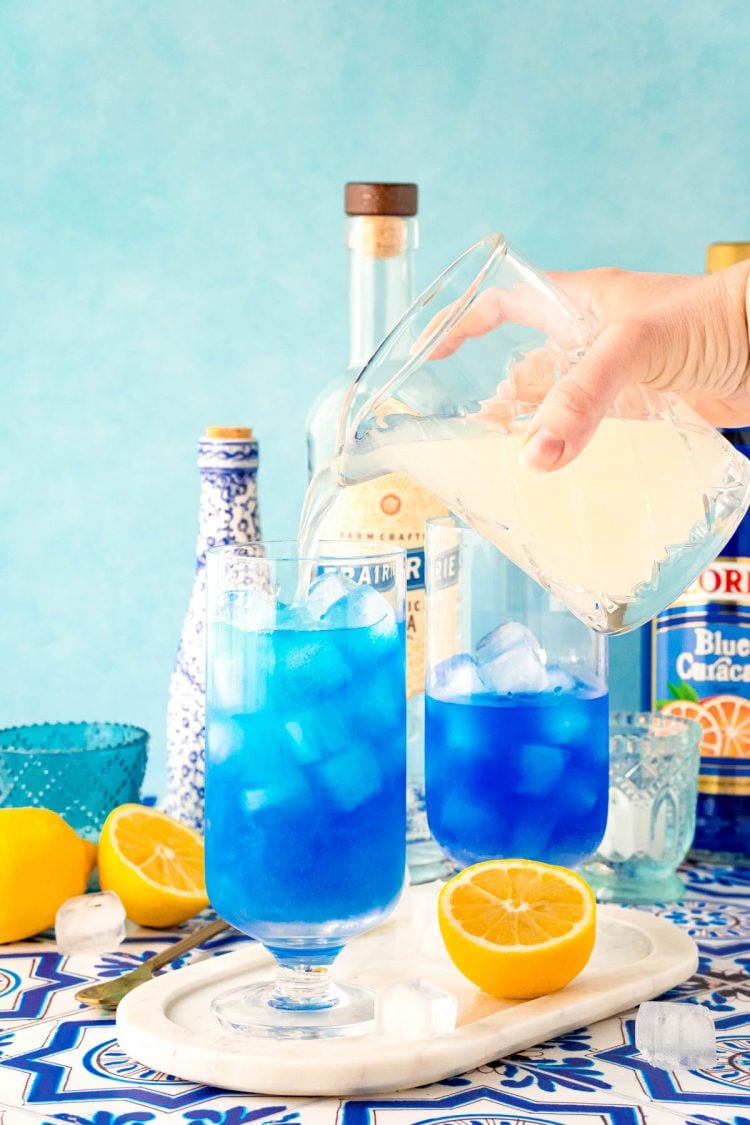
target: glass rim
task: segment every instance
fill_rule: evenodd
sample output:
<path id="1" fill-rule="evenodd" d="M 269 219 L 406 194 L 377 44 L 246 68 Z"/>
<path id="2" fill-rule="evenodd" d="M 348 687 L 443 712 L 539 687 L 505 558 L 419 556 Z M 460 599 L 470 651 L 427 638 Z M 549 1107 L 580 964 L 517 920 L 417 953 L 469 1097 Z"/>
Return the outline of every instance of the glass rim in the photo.
<path id="1" fill-rule="evenodd" d="M 452 330 L 469 307 L 491 268 L 509 253 L 510 246 L 502 232 L 491 232 L 478 240 L 460 254 L 430 282 L 407 308 L 361 369 L 350 386 L 341 409 L 337 438 L 337 452 L 341 452 L 346 442 L 347 435 L 355 431 L 363 416 L 370 413 L 370 404 L 378 402 L 387 395 L 394 384 L 423 363 L 439 339 Z M 483 247 L 489 248 L 485 259 L 448 315 L 425 337 L 417 350 L 411 352 L 405 361 L 383 386 L 370 395 L 352 420 L 348 421 L 349 411 L 359 386 L 373 366 L 381 361 L 420 313 L 447 285 L 463 266 L 468 258 Z"/>
<path id="2" fill-rule="evenodd" d="M 609 719 L 609 737 L 626 737 L 640 733 L 647 735 L 651 733 L 655 725 L 663 724 L 678 727 L 674 732 L 674 737 L 690 736 L 691 742 L 701 731 L 700 724 L 695 720 L 683 716 L 665 715 L 658 710 L 648 711 L 631 711 L 622 709 L 611 712 Z M 670 737 L 669 733 L 661 734 L 656 730 L 658 737 Z M 701 739 L 697 737 L 696 745 L 698 747 Z"/>
<path id="3" fill-rule="evenodd" d="M 450 528 L 454 530 L 458 533 L 464 533 L 468 532 L 479 537 L 480 539 L 484 539 L 477 530 L 460 517 L 451 512 L 446 513 L 448 514 L 432 516 L 425 520 L 425 525 L 428 529 L 435 528 Z"/>
<path id="4" fill-rule="evenodd" d="M 0 756 L 10 754 L 65 755 L 69 754 L 92 753 L 114 754 L 123 750 L 147 746 L 150 737 L 148 731 L 132 724 L 109 722 L 97 722 L 84 720 L 80 722 L 70 721 L 11 725 L 0 728 Z M 63 746 L 45 745 L 22 746 L 15 743 L 3 744 L 3 738 L 15 734 L 22 738 L 32 740 L 41 732 L 68 731 L 72 733 L 76 730 L 83 732 L 95 728 L 111 733 L 118 733 L 122 736 L 112 745 L 95 746 L 75 745 Z"/>
<path id="5" fill-rule="evenodd" d="M 383 545 L 383 550 L 378 550 L 376 544 L 368 545 L 368 551 L 361 554 L 338 554 L 334 552 L 324 551 L 315 555 L 299 554 L 295 540 L 254 540 L 241 544 L 227 544 L 211 546 L 206 552 L 207 558 L 243 558 L 249 561 L 254 560 L 265 563 L 305 563 L 341 566 L 362 565 L 392 560 L 406 560 L 407 552 L 406 548 Z M 340 546 L 350 548 L 358 542 L 354 540 L 322 540 L 321 547 Z M 282 554 L 272 550 L 270 554 L 244 554 L 248 550 L 256 547 L 284 549 Z"/>

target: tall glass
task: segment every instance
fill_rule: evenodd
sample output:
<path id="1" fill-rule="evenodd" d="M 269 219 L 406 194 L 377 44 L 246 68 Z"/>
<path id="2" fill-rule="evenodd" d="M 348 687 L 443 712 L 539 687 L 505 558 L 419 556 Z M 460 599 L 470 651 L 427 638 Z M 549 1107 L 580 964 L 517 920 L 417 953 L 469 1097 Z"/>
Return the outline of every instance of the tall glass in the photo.
<path id="1" fill-rule="evenodd" d="M 218 547 L 208 554 L 208 605 L 206 825 L 206 875 L 210 901 L 222 917 L 269 948 L 277 963 L 276 979 L 219 995 L 212 1006 L 222 1024 L 261 1035 L 316 1038 L 360 1033 L 372 1029 L 373 997 L 367 990 L 333 984 L 330 967 L 346 942 L 384 920 L 401 894 L 405 869 L 405 552 L 375 549 L 365 556 L 347 544 L 325 545 L 316 559 L 298 559 L 295 543 Z"/>
<path id="2" fill-rule="evenodd" d="M 462 866 L 492 858 L 519 857 L 575 866 L 594 852 L 605 831 L 608 801 L 608 714 L 606 638 L 588 628 L 476 532 L 448 517 L 427 523 L 427 581 L 426 802 L 431 832 L 453 860 Z"/>

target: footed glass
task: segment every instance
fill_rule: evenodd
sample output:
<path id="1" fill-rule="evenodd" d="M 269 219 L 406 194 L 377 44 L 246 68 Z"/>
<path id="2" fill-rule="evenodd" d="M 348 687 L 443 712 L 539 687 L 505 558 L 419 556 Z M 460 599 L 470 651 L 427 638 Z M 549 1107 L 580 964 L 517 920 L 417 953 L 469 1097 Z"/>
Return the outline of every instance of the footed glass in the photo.
<path id="1" fill-rule="evenodd" d="M 235 1029 L 275 1037 L 315 1038 L 363 1033 L 373 1028 L 374 1002 L 368 990 L 334 983 L 330 968 L 346 942 L 384 920 L 402 892 L 405 874 L 405 552 L 367 547 L 365 555 L 356 544 L 324 545 L 314 559 L 299 559 L 295 543 L 219 547 L 208 553 L 208 605 L 206 827 L 206 874 L 209 897 L 219 915 L 266 946 L 278 963 L 275 980 L 236 989 L 217 998 L 212 1006 L 220 1022 Z"/>
<path id="2" fill-rule="evenodd" d="M 750 465 L 728 442 L 680 399 L 635 385 L 624 390 L 582 454 L 564 469 L 542 474 L 525 466 L 520 454 L 538 406 L 550 388 L 573 370 L 595 338 L 596 324 L 546 277 L 518 254 L 499 234 L 489 235 L 463 254 L 413 304 L 356 378 L 340 418 L 337 453 L 328 469 L 342 487 L 395 471 L 405 472 L 490 541 L 591 627 L 613 635 L 638 627 L 672 602 L 719 552 L 737 526 L 750 501 Z"/>
<path id="3" fill-rule="evenodd" d="M 584 866 L 584 873 L 601 901 L 641 904 L 676 901 L 684 897 L 685 887 L 676 871 L 691 846 L 695 829 L 701 728 L 697 722 L 669 715 L 618 712 L 612 715 L 610 738 L 610 791 L 606 833 L 591 861 Z"/>
<path id="4" fill-rule="evenodd" d="M 463 866 L 493 858 L 519 857 L 572 866 L 590 856 L 601 840 L 606 823 L 608 787 L 608 713 L 606 639 L 590 629 L 474 531 L 449 518 L 428 521 L 427 530 L 426 577 L 427 584 L 426 803 L 431 832 L 456 864 Z"/>

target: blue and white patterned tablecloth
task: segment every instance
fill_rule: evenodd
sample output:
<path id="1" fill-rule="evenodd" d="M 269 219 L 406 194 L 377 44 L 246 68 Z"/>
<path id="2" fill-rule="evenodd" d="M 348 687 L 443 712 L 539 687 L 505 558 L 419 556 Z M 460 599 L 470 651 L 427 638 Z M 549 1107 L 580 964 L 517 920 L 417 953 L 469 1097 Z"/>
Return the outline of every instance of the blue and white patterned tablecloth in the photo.
<path id="1" fill-rule="evenodd" d="M 50 941 L 41 940 L 0 948 L 0 1125 L 68 1124 L 78 1125 L 239 1125 L 255 1122 L 271 1125 L 497 1125 L 679 1125 L 750 1125 L 750 871 L 697 865 L 683 870 L 689 890 L 683 904 L 652 909 L 692 934 L 702 953 L 697 974 L 668 997 L 708 1005 L 716 1020 L 719 1055 L 718 1067 L 709 1071 L 670 1073 L 651 1067 L 636 1055 L 633 1010 L 444 1082 L 386 1097 L 341 1100 L 240 1095 L 184 1082 L 143 1067 L 123 1054 L 116 1040 L 113 1020 L 77 1003 L 73 993 L 86 981 L 116 975 L 148 958 L 177 935 L 141 931 L 131 935 L 115 954 L 93 958 L 61 956 Z M 233 948 L 241 938 L 223 936 L 208 944 L 215 951 Z"/>

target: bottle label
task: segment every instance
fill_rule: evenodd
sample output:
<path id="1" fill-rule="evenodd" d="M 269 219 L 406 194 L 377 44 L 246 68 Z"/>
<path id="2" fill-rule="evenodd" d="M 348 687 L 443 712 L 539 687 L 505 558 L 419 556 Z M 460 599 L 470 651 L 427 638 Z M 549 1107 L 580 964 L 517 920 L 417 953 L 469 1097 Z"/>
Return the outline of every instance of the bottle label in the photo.
<path id="1" fill-rule="evenodd" d="M 444 506 L 404 474 L 389 474 L 373 480 L 350 486 L 342 490 L 334 508 L 324 523 L 320 538 L 361 541 L 376 544 L 388 544 L 405 549 L 407 553 L 406 635 L 407 639 L 407 698 L 424 691 L 425 661 L 425 576 L 424 552 L 425 520 L 447 514 Z"/>
<path id="2" fill-rule="evenodd" d="M 653 622 L 653 675 L 652 692 L 657 707 L 666 712 L 697 720 L 702 728 L 699 792 L 706 794 L 750 795 L 750 559 L 719 558 L 699 576 L 690 588 Z"/>

